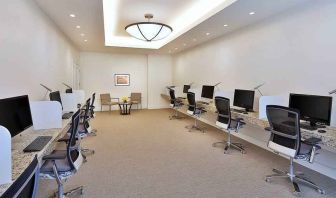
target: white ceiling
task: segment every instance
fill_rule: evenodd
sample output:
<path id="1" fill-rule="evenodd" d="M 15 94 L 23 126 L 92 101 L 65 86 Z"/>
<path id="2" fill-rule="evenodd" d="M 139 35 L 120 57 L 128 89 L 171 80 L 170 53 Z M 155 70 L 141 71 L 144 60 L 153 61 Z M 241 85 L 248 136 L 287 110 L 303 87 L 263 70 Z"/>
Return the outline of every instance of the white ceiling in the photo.
<path id="1" fill-rule="evenodd" d="M 218 10 L 214 10 L 208 15 L 214 15 L 203 18 L 204 22 L 198 21 L 198 25 L 190 29 L 185 29 L 185 33 L 174 38 L 167 44 L 157 50 L 149 49 L 142 49 L 123 47 L 109 47 L 105 46 L 103 7 L 102 0 L 35 0 L 40 7 L 57 25 L 81 51 L 113 52 L 120 53 L 170 53 L 176 53 L 231 32 L 283 12 L 294 7 L 313 0 L 238 0 L 215 14 Z M 154 21 L 170 24 L 175 20 L 176 16 L 181 16 L 191 5 L 197 1 L 204 1 L 209 2 L 212 0 L 122 0 L 118 7 L 118 13 L 116 13 L 117 22 L 116 36 L 128 36 L 124 29 L 127 24 L 144 20 L 143 16 L 146 12 L 154 14 Z M 76 14 L 75 18 L 69 17 L 69 14 Z M 256 13 L 253 15 L 248 15 L 252 11 Z M 77 24 L 81 26 L 80 29 L 76 29 Z M 229 24 L 225 28 L 224 24 Z M 82 33 L 86 35 L 81 36 Z"/>

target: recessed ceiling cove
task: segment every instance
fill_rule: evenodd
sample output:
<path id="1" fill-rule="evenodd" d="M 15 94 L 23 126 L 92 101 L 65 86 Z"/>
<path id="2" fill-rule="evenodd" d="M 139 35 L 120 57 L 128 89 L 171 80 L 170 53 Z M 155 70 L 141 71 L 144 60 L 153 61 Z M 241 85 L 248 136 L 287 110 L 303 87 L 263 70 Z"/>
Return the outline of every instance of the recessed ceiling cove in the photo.
<path id="1" fill-rule="evenodd" d="M 149 1 L 131 0 L 103 0 L 104 23 L 105 41 L 105 46 L 135 48 L 158 49 L 180 36 L 207 19 L 235 2 L 237 0 L 211 0 L 211 4 L 208 0 L 153 0 Z M 137 39 L 131 36 L 125 31 L 125 27 L 130 24 L 140 22 L 145 22 L 144 17 L 147 13 L 152 13 L 155 17 L 152 21 L 166 24 L 173 28 L 173 32 L 163 39 L 149 42 Z"/>

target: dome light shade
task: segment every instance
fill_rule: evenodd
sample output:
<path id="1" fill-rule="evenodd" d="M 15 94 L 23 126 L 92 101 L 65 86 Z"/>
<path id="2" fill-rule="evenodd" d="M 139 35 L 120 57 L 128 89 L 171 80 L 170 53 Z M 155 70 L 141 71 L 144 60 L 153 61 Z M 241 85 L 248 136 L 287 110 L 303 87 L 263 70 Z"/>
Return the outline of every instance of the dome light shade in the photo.
<path id="1" fill-rule="evenodd" d="M 162 23 L 153 22 L 147 21 L 149 22 L 143 22 L 133 23 L 125 27 L 125 30 L 133 37 L 147 42 L 160 40 L 168 36 L 173 30 L 170 26 L 167 25 Z M 149 14 L 145 14 L 145 18 L 149 19 L 153 18 L 153 15 Z"/>

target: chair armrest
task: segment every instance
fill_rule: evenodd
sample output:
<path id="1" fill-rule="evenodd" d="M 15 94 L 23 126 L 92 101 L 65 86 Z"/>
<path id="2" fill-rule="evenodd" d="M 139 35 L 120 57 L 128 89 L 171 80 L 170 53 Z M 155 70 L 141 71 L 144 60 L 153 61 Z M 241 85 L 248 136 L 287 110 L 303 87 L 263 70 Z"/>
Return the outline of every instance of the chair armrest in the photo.
<path id="1" fill-rule="evenodd" d="M 42 159 L 45 160 L 50 160 L 65 159 L 66 157 L 66 153 L 61 153 L 57 154 L 50 154 L 45 156 L 44 155 Z"/>

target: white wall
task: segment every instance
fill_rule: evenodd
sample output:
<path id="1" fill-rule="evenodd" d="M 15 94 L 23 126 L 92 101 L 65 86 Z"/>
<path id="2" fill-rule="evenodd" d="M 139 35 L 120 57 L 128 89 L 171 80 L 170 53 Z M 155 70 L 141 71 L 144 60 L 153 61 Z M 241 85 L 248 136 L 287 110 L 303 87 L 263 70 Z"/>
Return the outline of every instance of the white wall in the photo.
<path id="1" fill-rule="evenodd" d="M 223 82 L 220 89 L 228 91 L 238 88 L 250 89 L 262 82 L 267 82 L 261 89 L 265 95 L 285 95 L 292 92 L 321 95 L 327 95 L 329 91 L 336 88 L 336 41 L 335 37 L 336 33 L 336 1 L 331 0 L 313 1 L 300 8 L 295 9 L 270 18 L 257 24 L 248 27 L 234 32 L 229 35 L 213 40 L 202 45 L 176 55 L 173 58 L 174 65 L 173 74 L 173 80 L 175 85 L 182 85 L 188 82 L 194 82 L 199 85 L 206 84 L 213 84 L 217 82 Z M 336 104 L 334 101 L 333 116 L 333 125 L 336 125 Z"/>
<path id="2" fill-rule="evenodd" d="M 170 55 L 148 55 L 148 108 L 150 109 L 167 108 L 169 105 L 166 100 L 161 97 L 161 93 L 165 93 L 166 89 L 166 85 L 167 86 L 172 84 L 172 59 Z"/>
<path id="3" fill-rule="evenodd" d="M 53 89 L 65 89 L 61 82 L 72 83 L 72 77 L 73 63 L 79 59 L 77 50 L 72 45 L 51 21 L 37 6 L 33 0 L 2 0 L 0 8 L 0 22 L 1 20 L 0 32 L 0 98 L 16 96 L 17 95 L 29 94 L 30 99 L 36 100 L 43 99 L 45 95 L 45 90 L 38 84 L 42 83 Z"/>

